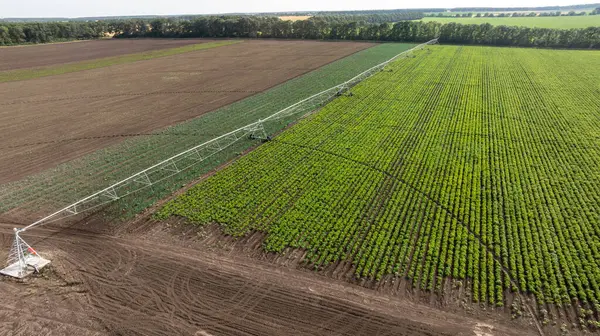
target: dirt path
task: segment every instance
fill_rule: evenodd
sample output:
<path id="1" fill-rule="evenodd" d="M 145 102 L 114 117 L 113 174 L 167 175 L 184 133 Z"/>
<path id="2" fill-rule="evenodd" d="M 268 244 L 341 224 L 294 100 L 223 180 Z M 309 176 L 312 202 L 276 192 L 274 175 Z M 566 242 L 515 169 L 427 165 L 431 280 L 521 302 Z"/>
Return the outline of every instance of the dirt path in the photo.
<path id="1" fill-rule="evenodd" d="M 0 307 L 0 335 L 27 335 L 35 333 L 90 335 L 110 334 L 129 335 L 407 335 L 474 335 L 481 330 L 493 335 L 529 335 L 529 330 L 515 330 L 487 321 L 478 321 L 453 314 L 308 272 L 280 266 L 236 254 L 230 255 L 224 250 L 192 246 L 153 224 L 131 231 L 122 229 L 119 236 L 100 232 L 89 224 L 80 224 L 75 228 L 62 229 L 40 228 L 27 234 L 29 242 L 53 260 L 51 272 L 23 283 L 0 277 L 0 293 L 5 299 Z M 10 224 L 0 224 L 3 253 L 10 242 Z"/>

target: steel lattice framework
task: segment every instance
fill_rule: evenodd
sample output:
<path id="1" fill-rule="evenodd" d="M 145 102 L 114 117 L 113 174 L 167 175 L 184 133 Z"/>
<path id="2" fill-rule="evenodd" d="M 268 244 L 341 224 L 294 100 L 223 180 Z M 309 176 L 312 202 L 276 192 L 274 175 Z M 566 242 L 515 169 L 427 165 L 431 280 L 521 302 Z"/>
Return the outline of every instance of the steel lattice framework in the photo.
<path id="1" fill-rule="evenodd" d="M 63 208 L 20 229 L 15 228 L 15 242 L 9 255 L 8 266 L 4 269 L 0 273 L 16 277 L 22 277 L 31 273 L 30 267 L 38 269 L 48 264 L 48 260 L 42 258 L 21 238 L 20 234 L 32 228 L 50 223 L 85 212 L 92 210 L 149 187 L 190 168 L 229 147 L 240 140 L 248 138 L 270 140 L 264 127 L 266 123 L 313 111 L 339 96 L 349 94 L 352 87 L 382 70 L 390 63 L 402 57 L 407 57 L 413 52 L 421 49 L 428 45 L 438 43 L 436 38 L 401 53 L 361 73 L 345 82 L 311 96 L 258 121 L 212 139 L 173 156 L 107 187 L 97 192 Z M 34 254 L 26 252 L 33 250 Z"/>

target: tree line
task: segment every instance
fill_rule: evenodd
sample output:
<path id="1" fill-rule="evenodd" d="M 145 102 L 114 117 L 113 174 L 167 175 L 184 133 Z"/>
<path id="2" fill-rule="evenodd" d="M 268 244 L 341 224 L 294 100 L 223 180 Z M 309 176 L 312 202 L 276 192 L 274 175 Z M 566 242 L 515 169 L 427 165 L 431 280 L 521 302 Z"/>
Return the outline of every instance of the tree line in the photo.
<path id="1" fill-rule="evenodd" d="M 377 23 L 396 22 L 406 20 L 421 20 L 425 15 L 421 12 L 389 12 L 391 13 L 371 14 L 351 15 L 349 14 L 321 15 L 311 17 L 307 20 L 318 21 L 324 21 L 330 23 L 338 23 L 353 22 L 370 23 L 372 24 Z"/>
<path id="2" fill-rule="evenodd" d="M 110 30 L 108 23 L 100 21 L 98 22 L 46 22 L 16 23 L 0 22 L 0 45 L 13 45 L 31 43 L 45 43 L 81 39 L 91 39 L 103 37 L 106 32 Z"/>
<path id="3" fill-rule="evenodd" d="M 402 21 L 395 23 L 371 23 L 363 21 L 331 21 L 317 17 L 313 19 L 298 21 L 283 21 L 276 17 L 242 16 L 210 16 L 187 20 L 162 18 L 121 20 L 92 22 L 44 23 L 9 24 L 0 23 L 0 44 L 36 43 L 49 42 L 59 39 L 83 39 L 99 37 L 110 34 L 118 38 L 152 37 L 159 38 L 266 38 L 387 41 L 406 42 L 422 42 L 438 38 L 440 43 L 510 46 L 560 48 L 591 48 L 600 49 L 600 27 L 594 27 L 578 29 L 558 29 L 509 26 L 493 26 L 489 24 L 471 25 L 467 24 L 412 21 Z"/>
<path id="4" fill-rule="evenodd" d="M 441 43 L 513 46 L 561 48 L 600 48 L 600 27 L 594 27 L 578 29 L 563 29 L 535 28 L 512 26 L 494 26 L 490 24 L 470 25 L 450 23 L 411 21 L 402 21 L 395 23 L 383 23 L 373 24 L 362 21 L 329 22 L 318 18 L 300 21 L 285 21 L 272 17 L 208 17 L 187 21 L 180 21 L 168 19 L 140 20 L 115 22 L 113 28 L 117 37 L 189 37 L 272 38 L 312 39 L 359 40 L 413 42 L 424 42 L 438 37 Z"/>
<path id="5" fill-rule="evenodd" d="M 258 16 L 335 16 L 339 15 L 350 16 L 366 15 L 375 14 L 384 14 L 407 13 L 419 13 L 435 11 L 445 11 L 445 9 L 421 9 L 415 8 L 413 9 L 386 9 L 364 10 L 331 11 L 308 11 L 286 12 L 266 12 L 258 14 Z"/>

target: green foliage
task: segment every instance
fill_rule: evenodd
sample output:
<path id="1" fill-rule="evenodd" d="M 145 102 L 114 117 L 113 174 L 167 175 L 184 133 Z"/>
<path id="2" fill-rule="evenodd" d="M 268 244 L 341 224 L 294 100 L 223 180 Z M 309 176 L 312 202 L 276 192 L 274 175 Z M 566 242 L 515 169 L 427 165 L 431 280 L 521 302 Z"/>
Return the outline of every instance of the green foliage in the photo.
<path id="1" fill-rule="evenodd" d="M 241 17 L 203 17 L 187 21 L 163 19 L 149 21 L 139 20 L 119 21 L 111 24 L 118 37 L 245 37 L 319 39 L 398 41 L 407 42 L 424 42 L 439 37 L 439 43 L 495 45 L 505 45 L 529 47 L 570 48 L 600 48 L 600 26 L 568 30 L 511 26 L 495 26 L 488 23 L 477 25 L 451 22 L 444 24 L 438 22 L 406 21 L 372 24 L 360 21 L 343 21 L 339 22 L 323 20 L 319 17 L 309 20 L 283 21 L 273 17 Z M 478 20 L 467 18 L 463 20 Z M 464 21 L 468 23 L 476 21 Z"/>
<path id="2" fill-rule="evenodd" d="M 371 14 L 364 14 L 356 15 L 358 14 L 319 15 L 313 16 L 308 20 L 317 21 L 323 21 L 331 23 L 358 22 L 363 22 L 373 24 L 388 23 L 406 20 L 417 20 L 423 18 L 423 13 L 414 11 L 407 12 L 403 11 L 396 11 L 398 12 Z"/>
<path id="3" fill-rule="evenodd" d="M 600 215 L 596 212 L 600 195 L 600 135 L 598 81 L 600 77 L 600 58 L 597 51 L 560 51 L 506 48 L 433 46 L 410 58 L 399 59 L 386 70 L 353 88 L 353 96 L 341 96 L 318 112 L 167 204 L 157 212 L 157 218 L 182 215 L 197 224 L 220 223 L 226 233 L 239 237 L 256 230 L 267 233 L 264 250 L 282 253 L 287 247 L 307 250 L 305 262 L 316 270 L 336 262 L 351 261 L 356 277 L 378 280 L 391 275 L 408 278 L 414 287 L 441 292 L 447 279 L 465 279 L 474 301 L 503 306 L 505 289 L 526 291 L 535 295 L 539 303 L 568 303 L 577 300 L 594 303 L 600 299 Z"/>
<path id="4" fill-rule="evenodd" d="M 39 68 L 29 68 L 0 72 L 0 83 L 9 81 L 24 80 L 67 73 L 94 69 L 121 64 L 153 59 L 161 57 L 170 56 L 188 52 L 201 50 L 223 46 L 241 42 L 243 41 L 228 40 L 228 41 L 209 42 L 162 50 L 151 51 L 120 56 L 110 57 L 74 63 L 62 64 L 54 66 Z"/>
<path id="5" fill-rule="evenodd" d="M 11 45 L 31 43 L 45 43 L 72 40 L 81 39 L 90 39 L 103 37 L 108 30 L 108 26 L 106 22 L 102 21 L 78 22 L 42 22 L 18 23 L 4 22 L 0 21 L 0 46 L 5 45 Z"/>

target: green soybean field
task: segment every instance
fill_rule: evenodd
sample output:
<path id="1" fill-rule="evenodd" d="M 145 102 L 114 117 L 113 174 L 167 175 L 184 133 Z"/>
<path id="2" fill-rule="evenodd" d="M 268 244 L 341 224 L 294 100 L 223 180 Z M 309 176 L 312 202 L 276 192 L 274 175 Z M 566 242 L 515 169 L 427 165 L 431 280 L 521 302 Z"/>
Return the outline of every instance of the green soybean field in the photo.
<path id="1" fill-rule="evenodd" d="M 265 233 L 264 250 L 277 253 L 300 249 L 307 267 L 322 269 L 343 263 L 353 266 L 346 271 L 357 279 L 381 280 L 395 278 L 407 279 L 411 287 L 438 293 L 451 281 L 463 281 L 474 302 L 504 306 L 508 293 L 518 291 L 532 295 L 539 304 L 569 305 L 576 301 L 598 314 L 600 295 L 600 52 L 485 47 L 431 46 L 399 61 L 352 89 L 352 95 L 342 96 L 164 205 L 155 216 L 160 219 L 181 215 L 196 224 L 220 223 L 225 233 L 239 238 L 256 231 Z"/>

